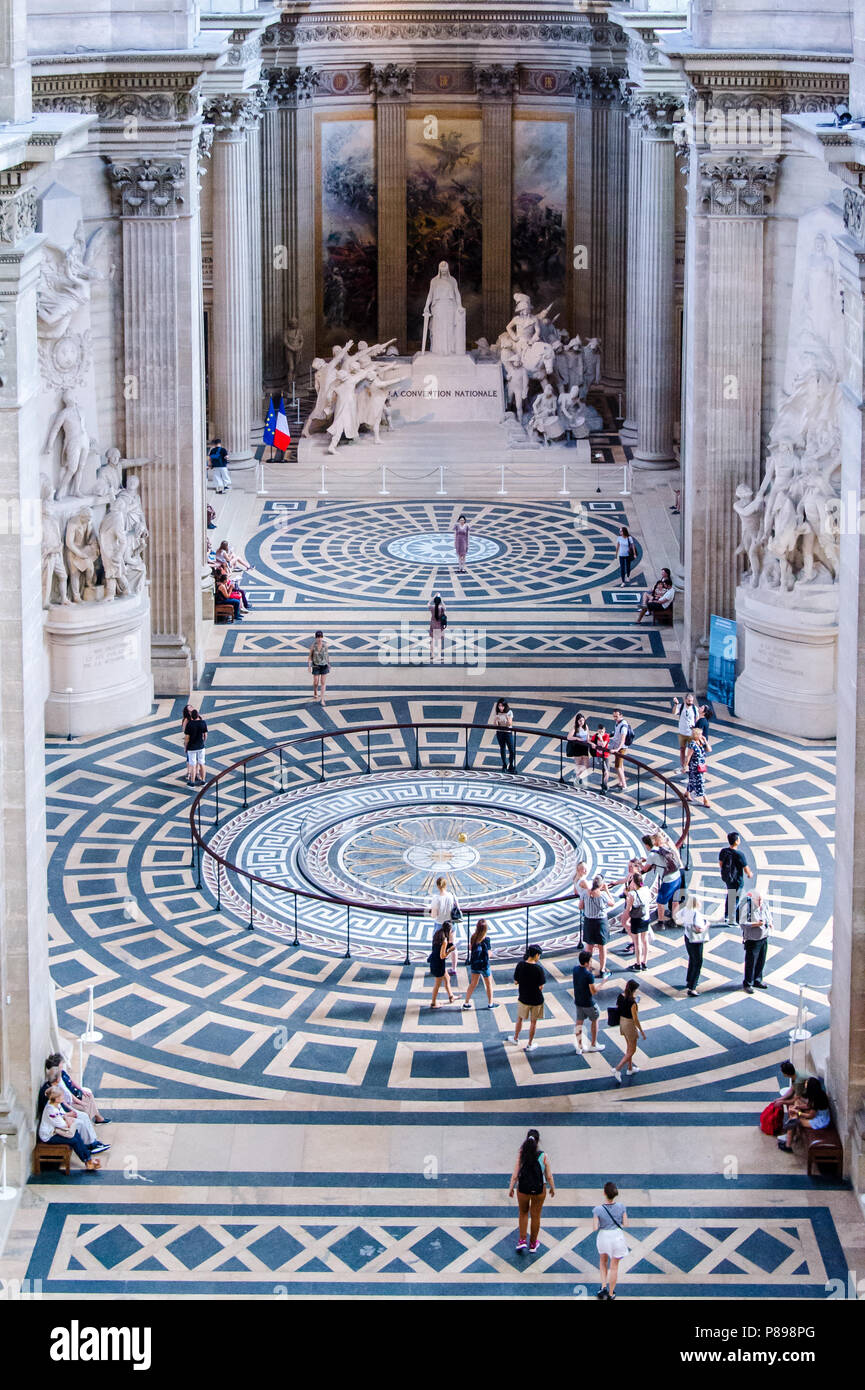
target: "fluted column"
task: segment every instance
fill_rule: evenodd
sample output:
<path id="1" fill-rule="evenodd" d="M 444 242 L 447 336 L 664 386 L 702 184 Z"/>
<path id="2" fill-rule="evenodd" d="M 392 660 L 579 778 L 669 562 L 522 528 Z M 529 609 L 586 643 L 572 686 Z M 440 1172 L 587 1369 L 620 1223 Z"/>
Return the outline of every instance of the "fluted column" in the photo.
<path id="1" fill-rule="evenodd" d="M 149 460 L 140 470 L 142 501 L 150 533 L 148 549 L 152 631 L 152 668 L 157 695 L 187 695 L 197 682 L 201 660 L 201 590 L 203 451 L 201 325 L 200 230 L 196 155 L 191 148 L 184 160 L 141 159 L 129 164 L 111 163 L 109 174 L 119 196 L 122 227 L 124 376 L 133 386 L 126 403 L 126 455 Z"/>
<path id="2" fill-rule="evenodd" d="M 405 350 L 407 338 L 406 154 L 406 121 L 408 102 L 414 83 L 414 66 L 391 64 L 372 66 L 369 73 L 370 84 L 376 100 L 377 244 L 378 283 L 378 332 L 381 342 L 395 337 L 401 350 Z"/>
<path id="3" fill-rule="evenodd" d="M 671 467 L 675 462 L 673 443 L 675 366 L 674 281 L 675 261 L 675 154 L 672 123 L 679 106 L 678 98 L 661 94 L 637 96 L 634 103 L 641 130 L 642 149 L 638 222 L 639 271 L 637 289 L 636 355 L 637 391 L 640 407 L 633 464 L 644 467 Z"/>
<path id="4" fill-rule="evenodd" d="M 262 278 L 262 231 L 261 208 L 262 196 L 261 155 L 262 151 L 261 130 L 261 115 L 250 123 L 247 140 L 248 176 L 248 216 L 251 272 L 251 359 L 250 386 L 251 414 L 253 427 L 262 423 L 263 409 Z"/>
<path id="5" fill-rule="evenodd" d="M 628 125 L 626 113 L 617 88 L 609 98 L 606 121 L 606 248 L 604 268 L 605 288 L 603 311 L 598 330 L 602 345 L 602 369 L 604 382 L 616 389 L 621 389 L 625 382 L 627 253 Z"/>
<path id="6" fill-rule="evenodd" d="M 482 259 L 483 333 L 493 343 L 511 316 L 511 264 L 513 153 L 513 98 L 516 82 L 516 68 L 498 64 L 474 67 L 475 87 L 481 102 L 482 120 Z"/>
<path id="7" fill-rule="evenodd" d="M 250 195 L 248 141 L 249 126 L 258 118 L 261 96 L 257 88 L 250 94 L 215 98 L 205 107 L 205 118 L 215 127 L 212 156 L 213 212 L 212 358 L 209 375 L 211 397 L 209 413 L 214 423 L 214 431 L 227 450 L 229 466 L 237 470 L 251 469 L 254 463 L 251 444 L 253 348 L 252 297 L 253 259 L 250 232 Z"/>
<path id="8" fill-rule="evenodd" d="M 625 387 L 625 416 L 620 433 L 628 443 L 636 441 L 638 412 L 637 381 L 638 370 L 637 331 L 637 303 L 640 260 L 639 235 L 639 210 L 641 191 L 641 162 L 642 142 L 640 125 L 635 118 L 628 121 L 627 226 Z"/>
<path id="9" fill-rule="evenodd" d="M 701 154 L 694 150 L 690 153 L 689 236 L 693 240 L 686 281 L 688 353 L 684 445 L 686 527 L 685 648 L 690 675 L 700 689 L 706 687 L 710 615 L 733 616 L 737 571 L 738 522 L 732 507 L 738 483 L 759 486 L 761 444 L 764 226 L 777 169 L 777 160 Z"/>
<path id="10" fill-rule="evenodd" d="M 9 1180 L 26 1183 L 33 1132 L 36 1093 L 46 1046 L 51 1039 L 51 1008 L 48 990 L 48 918 L 47 914 L 44 781 L 44 720 L 40 671 L 44 663 L 39 531 L 39 476 L 45 425 L 37 403 L 41 388 L 37 356 L 36 309 L 42 238 L 35 234 L 35 198 L 27 170 L 20 168 L 0 172 L 0 498 L 3 504 L 3 523 L 0 527 L 0 583 L 4 597 L 0 610 L 0 866 L 0 1133 L 9 1136 Z"/>
<path id="11" fill-rule="evenodd" d="M 292 240 L 289 216 L 289 172 L 287 166 L 283 114 L 279 101 L 282 74 L 278 71 L 267 74 L 269 81 L 269 98 L 262 117 L 261 146 L 262 169 L 264 173 L 261 192 L 262 292 L 262 377 L 265 388 L 272 392 L 283 384 L 285 373 L 283 337 L 288 316 L 289 244 Z"/>
<path id="12" fill-rule="evenodd" d="M 282 178 L 288 193 L 288 281 L 286 299 L 286 316 L 295 318 L 303 335 L 302 365 L 307 365 L 316 353 L 316 290 L 319 249 L 316 240 L 316 203 L 318 195 L 315 178 L 314 121 L 314 98 L 320 79 L 318 72 L 310 66 L 286 68 L 278 95 L 281 104 Z"/>

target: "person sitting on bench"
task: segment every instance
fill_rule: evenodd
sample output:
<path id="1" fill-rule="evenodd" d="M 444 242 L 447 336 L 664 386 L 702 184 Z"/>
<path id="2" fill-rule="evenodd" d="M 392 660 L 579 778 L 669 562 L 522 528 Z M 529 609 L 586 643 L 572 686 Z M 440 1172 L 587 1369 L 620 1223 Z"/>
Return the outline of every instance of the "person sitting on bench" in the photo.
<path id="1" fill-rule="evenodd" d="M 38 1132 L 39 1142 L 49 1144 L 66 1144 L 72 1148 L 88 1171 L 94 1171 L 101 1167 L 99 1160 L 92 1157 L 89 1149 L 76 1131 L 76 1117 L 67 1114 L 63 1108 L 61 1092 L 58 1087 L 51 1086 L 47 1092 L 46 1101 L 39 1124 Z"/>
<path id="2" fill-rule="evenodd" d="M 64 1067 L 64 1057 L 59 1052 L 47 1057 L 45 1064 L 46 1079 L 51 1068 L 60 1068 L 60 1085 L 71 1094 L 67 1101 L 75 1109 L 84 1112 L 96 1124 L 110 1123 L 101 1113 L 98 1103 L 91 1089 L 75 1081 Z"/>
<path id="3" fill-rule="evenodd" d="M 643 591 L 641 605 L 635 622 L 640 623 L 647 612 L 655 613 L 667 610 L 672 605 L 675 595 L 675 591 L 670 570 L 663 568 L 659 579 L 651 591 Z"/>
<path id="4" fill-rule="evenodd" d="M 816 1077 L 811 1077 L 806 1083 L 802 1098 L 789 1107 L 788 1116 L 783 1125 L 784 1135 L 778 1139 L 778 1147 L 787 1152 L 792 1152 L 792 1141 L 795 1133 L 805 1130 L 819 1130 L 829 1128 L 832 1122 L 829 1100 L 821 1083 Z"/>

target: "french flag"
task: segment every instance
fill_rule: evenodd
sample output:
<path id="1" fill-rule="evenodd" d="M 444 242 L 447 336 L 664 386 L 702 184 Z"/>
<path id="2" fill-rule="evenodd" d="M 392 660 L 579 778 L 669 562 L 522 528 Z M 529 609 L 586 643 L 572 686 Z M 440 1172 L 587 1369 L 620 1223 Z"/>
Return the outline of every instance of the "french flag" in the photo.
<path id="1" fill-rule="evenodd" d="M 291 437 L 282 395 L 280 395 L 278 405 L 274 405 L 273 397 L 270 398 L 269 407 L 263 431 L 263 443 L 283 452 L 288 448 L 291 442 Z"/>

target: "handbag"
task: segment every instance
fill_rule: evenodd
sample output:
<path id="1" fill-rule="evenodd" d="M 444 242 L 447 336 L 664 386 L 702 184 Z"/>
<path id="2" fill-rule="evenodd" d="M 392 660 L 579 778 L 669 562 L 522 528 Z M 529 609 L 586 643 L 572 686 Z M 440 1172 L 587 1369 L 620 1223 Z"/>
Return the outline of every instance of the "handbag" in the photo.
<path id="1" fill-rule="evenodd" d="M 457 922 L 461 920 L 463 915 L 458 903 L 455 902 L 451 912 L 451 922 Z"/>
<path id="2" fill-rule="evenodd" d="M 624 1229 L 612 1214 L 608 1204 L 604 1203 L 602 1205 L 605 1211 L 606 1210 L 609 1217 L 617 1228 L 624 1234 Z M 626 1253 L 630 1255 L 631 1249 L 627 1243 L 627 1239 L 625 1239 L 626 1247 Z"/>
<path id="3" fill-rule="evenodd" d="M 608 1026 L 613 1027 L 618 1025 L 620 1021 L 620 1011 L 618 1006 L 608 1006 L 607 1011 L 607 1018 Z"/>

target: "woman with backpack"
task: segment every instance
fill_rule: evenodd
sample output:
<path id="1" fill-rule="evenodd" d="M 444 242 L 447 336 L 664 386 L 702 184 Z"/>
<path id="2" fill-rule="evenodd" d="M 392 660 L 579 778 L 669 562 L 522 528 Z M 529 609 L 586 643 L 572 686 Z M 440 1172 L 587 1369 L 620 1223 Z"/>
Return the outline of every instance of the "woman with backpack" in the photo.
<path id="1" fill-rule="evenodd" d="M 593 1228 L 597 1235 L 601 1282 L 597 1297 L 602 1300 L 614 1300 L 619 1261 L 630 1252 L 624 1232 L 628 1224 L 627 1212 L 623 1204 L 618 1201 L 618 1189 L 614 1182 L 607 1182 L 604 1187 L 604 1202 L 593 1208 Z"/>
<path id="2" fill-rule="evenodd" d="M 631 567 L 637 556 L 637 550 L 635 542 L 626 526 L 620 526 L 616 544 L 617 556 L 620 569 L 620 586 L 626 586 L 629 582 Z"/>
<path id="3" fill-rule="evenodd" d="M 629 1074 L 640 1069 L 633 1060 L 637 1047 L 638 1034 L 645 1041 L 645 1034 L 639 1018 L 637 1004 L 637 994 L 641 983 L 636 980 L 628 980 L 624 990 L 618 997 L 616 1007 L 618 1014 L 620 1033 L 625 1043 L 625 1053 L 614 1070 L 614 1076 L 617 1083 L 622 1084 L 622 1068 L 627 1065 Z"/>
<path id="4" fill-rule="evenodd" d="M 462 1008 L 468 1009 L 472 1007 L 470 1001 L 479 981 L 483 978 L 488 1000 L 488 1008 L 493 1009 L 493 987 L 489 960 L 488 923 L 486 919 L 479 919 L 470 939 L 470 955 L 469 964 L 470 982 Z"/>
<path id="5" fill-rule="evenodd" d="M 430 616 L 429 632 L 430 638 L 430 665 L 435 661 L 436 645 L 439 650 L 439 659 L 443 663 L 443 633 L 447 625 L 447 612 L 440 594 L 435 593 L 428 605 Z"/>
<path id="6" fill-rule="evenodd" d="M 453 930 L 451 922 L 446 922 L 434 932 L 431 950 L 428 961 L 434 981 L 430 1008 L 435 1009 L 441 1007 L 436 1001 L 442 982 L 444 982 L 449 1002 L 453 1004 L 458 997 L 453 991 L 448 976 L 448 958 L 452 953 L 455 961 L 456 947 L 453 937 Z"/>
<path id="7" fill-rule="evenodd" d="M 509 1197 L 513 1198 L 516 1189 L 519 1213 L 518 1223 L 519 1235 L 516 1249 L 519 1254 L 525 1252 L 527 1244 L 527 1229 L 530 1220 L 528 1253 L 536 1253 L 539 1247 L 539 1235 L 542 1209 L 548 1187 L 551 1198 L 555 1196 L 555 1184 L 548 1158 L 541 1148 L 539 1132 L 535 1129 L 530 1129 L 520 1148 L 511 1178 Z"/>
<path id="8" fill-rule="evenodd" d="M 631 879 L 625 899 L 625 910 L 628 915 L 628 928 L 634 947 L 634 960 L 633 969 L 643 971 L 647 969 L 648 934 L 651 899 L 648 889 L 644 886 L 643 879 L 639 873 L 635 873 Z"/>

